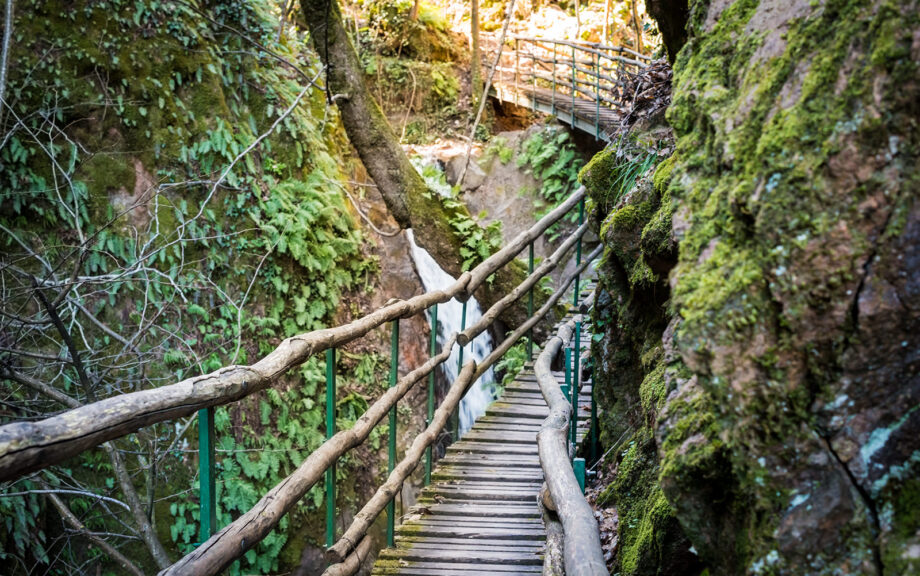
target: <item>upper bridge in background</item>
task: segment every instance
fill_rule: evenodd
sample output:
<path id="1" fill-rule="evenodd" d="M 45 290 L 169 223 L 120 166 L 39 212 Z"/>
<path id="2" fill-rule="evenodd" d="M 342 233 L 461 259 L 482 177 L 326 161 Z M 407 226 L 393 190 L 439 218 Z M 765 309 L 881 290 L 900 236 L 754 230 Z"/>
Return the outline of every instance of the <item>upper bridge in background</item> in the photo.
<path id="1" fill-rule="evenodd" d="M 541 38 L 514 37 L 512 50 L 503 49 L 489 94 L 499 100 L 555 116 L 561 121 L 600 140 L 608 141 L 622 121 L 622 108 L 629 105 L 638 95 L 625 93 L 626 79 L 635 75 L 648 66 L 651 58 L 624 47 L 587 42 Z"/>

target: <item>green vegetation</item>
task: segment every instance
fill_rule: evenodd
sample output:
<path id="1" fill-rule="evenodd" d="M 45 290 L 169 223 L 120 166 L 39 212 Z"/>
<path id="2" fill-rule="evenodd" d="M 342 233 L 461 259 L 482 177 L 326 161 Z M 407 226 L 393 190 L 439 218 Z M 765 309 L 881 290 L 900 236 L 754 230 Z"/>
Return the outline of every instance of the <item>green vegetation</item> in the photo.
<path id="1" fill-rule="evenodd" d="M 578 188 L 578 174 L 584 162 L 576 152 L 574 144 L 566 130 L 558 126 L 547 126 L 528 137 L 523 143 L 517 159 L 517 165 L 529 172 L 542 181 L 542 187 L 538 191 L 543 203 L 535 203 L 535 217 L 539 218 L 567 199 Z M 561 224 L 564 220 L 571 224 L 577 222 L 578 214 L 577 210 L 573 210 L 561 221 L 550 227 L 547 234 L 551 241 L 561 235 Z"/>
<path id="2" fill-rule="evenodd" d="M 21 253 L 24 244 L 68 276 L 73 269 L 83 279 L 65 295 L 66 315 L 78 304 L 113 333 L 135 338 L 129 349 L 77 312 L 64 318 L 81 336 L 83 360 L 99 378 L 96 388 L 106 395 L 168 383 L 230 364 L 252 362 L 284 338 L 328 325 L 338 313 L 344 296 L 366 288 L 376 269 L 339 187 L 346 178 L 337 159 L 343 136 L 327 118 L 323 92 L 266 54 L 230 29 L 240 29 L 313 77 L 319 70 L 300 36 L 278 38 L 268 3 L 214 4 L 200 14 L 192 4 L 110 0 L 77 8 L 39 0 L 19 6 L 11 83 L 13 123 L 0 154 L 0 224 L 5 228 L 1 248 L 8 254 Z M 323 440 L 321 367 L 313 359 L 272 389 L 217 412 L 219 524 L 230 522 L 291 471 Z M 157 426 L 118 442 L 132 469 L 148 469 L 151 458 L 161 459 L 159 474 L 144 480 L 157 502 L 152 512 L 162 541 L 178 552 L 189 552 L 198 540 L 195 461 L 182 446 L 196 438 L 194 420 L 186 427 Z M 274 532 L 231 569 L 231 573 L 267 573 L 298 565 L 302 547 L 322 530 L 300 531 L 317 521 L 318 487 Z M 0 497 L 6 532 L 0 539 L 0 554 L 44 564 L 57 529 L 39 521 L 46 505 L 34 495 Z M 110 462 L 98 448 L 40 475 L 52 488 L 76 484 L 103 495 L 117 486 Z M 342 426 L 350 425 L 379 388 L 365 355 L 342 363 L 341 377 L 350 391 L 341 407 Z M 65 501 L 92 531 L 119 531 L 115 517 L 98 513 L 98 500 L 69 496 Z M 86 397 L 66 369 L 61 377 L 33 362 L 17 359 L 20 367 L 82 401 Z M 49 329 L 18 344 L 39 351 L 57 348 L 60 336 Z M 22 274 L 42 274 L 43 263 L 23 253 L 20 276 L 7 268 L 4 282 L 20 283 Z M 141 544 L 129 542 L 123 549 L 146 572 L 156 572 Z M 354 498 L 357 488 L 347 458 L 338 469 L 345 498 Z M 22 407 L 31 402 L 58 409 L 20 387 L 7 400 Z M 28 304 L 31 292 L 6 291 L 3 298 Z M 37 486 L 26 479 L 3 488 L 17 493 Z M 69 554 L 97 556 L 100 552 L 73 548 Z M 121 275 L 121 282 L 96 280 Z"/>
<path id="3" fill-rule="evenodd" d="M 498 387 L 499 391 L 514 381 L 528 360 L 527 355 L 527 344 L 526 340 L 522 340 L 510 348 L 508 351 L 495 366 L 495 371 L 503 375 Z"/>

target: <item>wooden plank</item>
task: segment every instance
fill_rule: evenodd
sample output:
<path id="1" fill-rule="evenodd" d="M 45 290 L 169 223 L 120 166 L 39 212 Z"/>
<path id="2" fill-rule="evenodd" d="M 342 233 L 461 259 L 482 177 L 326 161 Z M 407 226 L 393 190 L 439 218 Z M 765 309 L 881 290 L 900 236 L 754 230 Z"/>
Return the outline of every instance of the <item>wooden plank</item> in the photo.
<path id="1" fill-rule="evenodd" d="M 537 540 L 541 541 L 545 539 L 545 532 L 542 527 L 538 529 L 514 529 L 481 527 L 437 526 L 412 524 L 410 533 L 416 536 L 429 535 L 443 537 L 456 537 L 470 539 L 513 540 Z"/>
<path id="2" fill-rule="evenodd" d="M 493 574 L 499 574 L 503 576 L 529 576 L 542 573 L 542 566 L 484 565 L 471 565 L 458 563 L 430 562 L 405 562 L 404 566 L 397 561 L 392 561 L 393 565 L 375 567 L 373 574 L 384 576 L 399 574 L 409 576 L 467 576 Z"/>
<path id="3" fill-rule="evenodd" d="M 472 430 L 463 437 L 470 441 L 510 444 L 524 444 L 531 445 L 535 440 L 535 434 L 530 432 L 518 432 L 495 430 L 490 431 L 486 430 L 482 431 Z"/>
<path id="4" fill-rule="evenodd" d="M 447 454 L 466 453 L 492 453 L 507 454 L 530 455 L 537 455 L 537 450 L 536 446 L 524 445 L 499 445 L 492 443 L 468 441 L 461 441 L 448 449 Z"/>
<path id="5" fill-rule="evenodd" d="M 519 504 L 481 503 L 475 501 L 463 502 L 452 501 L 448 503 L 437 504 L 430 507 L 426 507 L 431 515 L 450 518 L 459 515 L 470 517 L 486 515 L 497 518 L 540 518 L 539 509 L 534 505 L 523 506 Z"/>
<path id="6" fill-rule="evenodd" d="M 536 500 L 544 480 L 536 445 L 536 434 L 550 412 L 529 363 L 527 367 L 460 441 L 450 446 L 433 473 L 434 484 L 423 490 L 418 501 L 406 517 L 406 523 L 397 529 L 397 547 L 382 552 L 372 574 L 414 576 L 533 575 L 542 573 L 545 531 Z M 590 380 L 584 380 L 579 396 L 578 440 L 585 438 L 590 420 Z M 590 352 L 590 334 L 585 331 L 583 358 Z M 562 381 L 562 372 L 553 372 Z"/>
<path id="7" fill-rule="evenodd" d="M 444 547 L 435 549 L 414 547 L 403 549 L 389 549 L 382 551 L 379 557 L 383 559 L 393 559 L 409 561 L 445 562 L 463 564 L 538 565 L 542 566 L 542 555 L 531 550 L 515 551 L 500 551 L 476 548 L 461 550 Z"/>

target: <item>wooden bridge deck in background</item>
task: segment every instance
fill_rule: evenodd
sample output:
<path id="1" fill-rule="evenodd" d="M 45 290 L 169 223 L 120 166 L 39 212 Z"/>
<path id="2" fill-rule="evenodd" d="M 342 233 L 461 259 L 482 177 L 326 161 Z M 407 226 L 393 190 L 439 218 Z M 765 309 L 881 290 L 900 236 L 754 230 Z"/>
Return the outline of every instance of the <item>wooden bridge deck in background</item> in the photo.
<path id="1" fill-rule="evenodd" d="M 595 101 L 577 97 L 573 100 L 571 96 L 540 87 L 507 85 L 500 83 L 492 86 L 491 95 L 501 101 L 555 116 L 559 120 L 575 128 L 592 135 L 601 140 L 609 141 L 610 136 L 621 123 L 622 117 L 618 111 L 604 105 L 598 106 Z"/>
<path id="2" fill-rule="evenodd" d="M 423 491 L 417 504 L 411 508 L 396 532 L 396 548 L 381 550 L 372 575 L 436 576 L 468 576 L 490 574 L 501 576 L 542 574 L 545 530 L 537 500 L 543 479 L 535 436 L 549 412 L 534 375 L 532 363 L 528 362 L 513 383 L 506 387 L 500 399 L 494 402 L 460 441 L 450 446 L 432 474 L 433 483 Z M 579 398 L 578 423 L 578 443 L 587 435 L 590 418 L 591 383 L 583 382 Z M 583 360 L 590 349 L 591 335 L 585 330 L 581 337 Z M 572 312 L 561 321 L 571 320 Z M 564 381 L 564 375 L 560 373 L 557 380 Z"/>

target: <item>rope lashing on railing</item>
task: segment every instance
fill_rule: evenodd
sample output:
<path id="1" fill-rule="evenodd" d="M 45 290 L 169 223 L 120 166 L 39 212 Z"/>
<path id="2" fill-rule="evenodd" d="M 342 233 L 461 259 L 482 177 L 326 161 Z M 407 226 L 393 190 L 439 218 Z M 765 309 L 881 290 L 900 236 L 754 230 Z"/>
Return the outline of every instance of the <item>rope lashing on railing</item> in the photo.
<path id="1" fill-rule="evenodd" d="M 436 303 L 444 303 L 455 297 L 464 301 L 496 271 L 516 257 L 519 252 L 584 199 L 585 191 L 581 187 L 572 196 L 505 247 L 474 268 L 470 273 L 465 273 L 447 290 L 432 292 L 386 306 L 346 325 L 311 332 L 286 339 L 273 351 L 252 366 L 229 366 L 167 386 L 120 395 L 82 406 L 39 421 L 10 423 L 0 427 L 0 481 L 9 480 L 63 461 L 99 444 L 132 433 L 145 426 L 189 415 L 200 409 L 236 401 L 268 387 L 281 375 L 305 362 L 310 356 L 351 342 L 383 324 L 419 313 Z"/>
<path id="2" fill-rule="evenodd" d="M 534 368 L 539 387 L 550 409 L 550 414 L 545 420 L 537 437 L 540 460 L 551 502 L 563 525 L 565 572 L 567 576 L 604 576 L 608 574 L 601 546 L 598 527 L 592 508 L 585 499 L 572 467 L 569 453 L 568 444 L 572 406 L 563 393 L 551 370 L 551 364 L 563 345 L 573 338 L 575 319 L 561 326 L 556 335 L 545 344 L 543 352 L 537 358 Z M 576 390 L 574 397 L 577 403 L 578 394 Z"/>

